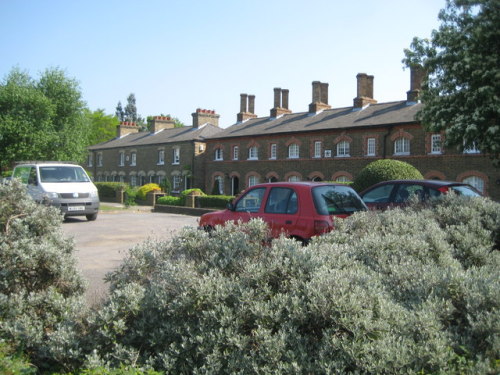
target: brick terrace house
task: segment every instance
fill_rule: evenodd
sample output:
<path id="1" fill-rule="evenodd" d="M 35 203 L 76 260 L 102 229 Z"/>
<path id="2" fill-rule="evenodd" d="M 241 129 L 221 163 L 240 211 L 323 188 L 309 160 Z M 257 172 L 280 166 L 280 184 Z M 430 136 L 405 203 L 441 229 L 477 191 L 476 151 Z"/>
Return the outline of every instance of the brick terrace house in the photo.
<path id="1" fill-rule="evenodd" d="M 205 139 L 216 134 L 222 130 L 219 126 L 219 115 L 211 110 L 197 109 L 193 115 L 193 126 L 174 127 L 174 122 L 171 118 L 158 116 L 154 118 L 150 132 L 139 132 L 139 128 L 135 123 L 123 122 L 117 127 L 117 137 L 109 141 L 88 147 L 89 153 L 86 167 L 91 171 L 95 181 L 116 181 L 127 182 L 133 186 L 139 186 L 152 182 L 160 184 L 165 178 L 170 180 L 173 191 L 180 191 L 193 187 L 203 186 L 205 179 L 203 162 L 199 160 L 205 151 Z"/>
<path id="2" fill-rule="evenodd" d="M 205 171 L 204 191 L 212 192 L 214 187 L 224 194 L 234 194 L 259 182 L 313 180 L 352 181 L 366 164 L 378 159 L 396 159 L 413 164 L 427 179 L 457 180 L 469 183 L 496 200 L 500 200 L 500 171 L 493 166 L 489 158 L 476 150 L 459 151 L 443 147 L 444 134 L 426 132 L 415 117 L 422 104 L 417 101 L 421 86 L 422 72 L 412 69 L 410 87 L 406 100 L 378 104 L 373 97 L 373 77 L 363 73 L 357 74 L 357 94 L 352 107 L 332 108 L 328 103 L 328 83 L 312 82 L 312 101 L 307 112 L 293 113 L 288 107 L 289 91 L 278 88 L 274 88 L 274 106 L 267 117 L 259 117 L 254 113 L 255 97 L 241 93 L 241 103 L 236 123 L 206 139 L 207 150 L 204 157 Z"/>

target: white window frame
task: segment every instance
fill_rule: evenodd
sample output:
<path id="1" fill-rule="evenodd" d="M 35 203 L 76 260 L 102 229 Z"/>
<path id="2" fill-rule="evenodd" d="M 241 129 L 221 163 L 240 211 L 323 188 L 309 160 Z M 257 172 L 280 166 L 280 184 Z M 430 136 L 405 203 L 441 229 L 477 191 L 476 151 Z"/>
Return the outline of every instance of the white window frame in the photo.
<path id="1" fill-rule="evenodd" d="M 238 160 L 239 158 L 239 146 L 233 146 L 233 160 Z"/>
<path id="2" fill-rule="evenodd" d="M 288 182 L 299 182 L 300 180 L 300 178 L 298 176 L 294 175 L 293 175 L 288 178 Z"/>
<path id="3" fill-rule="evenodd" d="M 463 153 L 466 154 L 479 154 L 480 152 L 480 151 L 477 147 L 476 143 L 474 142 L 472 146 L 473 147 L 465 148 L 464 147 Z"/>
<path id="4" fill-rule="evenodd" d="M 366 156 L 376 156 L 376 139 L 374 138 L 367 138 L 367 149 Z"/>
<path id="5" fill-rule="evenodd" d="M 346 182 L 350 182 L 350 180 L 347 176 L 343 175 L 341 175 L 336 178 L 335 182 L 345 183 Z"/>
<path id="6" fill-rule="evenodd" d="M 337 143 L 336 147 L 337 155 L 335 156 L 340 157 L 349 157 L 350 155 L 350 143 L 347 141 L 341 141 Z"/>
<path id="7" fill-rule="evenodd" d="M 137 154 L 134 150 L 132 153 L 131 151 L 130 160 L 130 166 L 136 166 L 137 158 Z"/>
<path id="8" fill-rule="evenodd" d="M 431 137 L 431 154 L 441 154 L 442 152 L 441 134 L 432 134 Z"/>
<path id="9" fill-rule="evenodd" d="M 181 176 L 179 175 L 174 175 L 173 178 L 172 190 L 175 191 L 179 191 L 181 186 Z"/>
<path id="10" fill-rule="evenodd" d="M 121 166 L 124 166 L 125 164 L 125 153 L 124 151 L 120 151 L 119 154 L 119 164 L 117 165 Z"/>
<path id="11" fill-rule="evenodd" d="M 103 157 L 102 153 L 98 153 L 97 156 L 97 165 L 98 167 L 102 167 L 103 165 Z"/>
<path id="12" fill-rule="evenodd" d="M 258 148 L 257 146 L 253 146 L 248 149 L 248 160 L 258 160 Z"/>
<path id="13" fill-rule="evenodd" d="M 322 142 L 320 141 L 315 141 L 314 144 L 314 158 L 321 158 L 322 154 Z"/>
<path id="14" fill-rule="evenodd" d="M 480 177 L 473 175 L 467 177 L 462 180 L 463 183 L 466 183 L 472 186 L 482 193 L 484 193 L 485 185 L 485 181 Z"/>
<path id="15" fill-rule="evenodd" d="M 130 178 L 130 185 L 133 187 L 137 186 L 137 176 L 135 175 L 131 175 Z"/>
<path id="16" fill-rule="evenodd" d="M 255 185 L 259 183 L 257 176 L 251 175 L 253 176 L 249 176 L 248 181 L 248 187 L 254 186 Z"/>
<path id="17" fill-rule="evenodd" d="M 277 160 L 277 145 L 276 143 L 272 143 L 270 146 L 270 155 L 269 159 L 275 160 L 276 158 Z"/>
<path id="18" fill-rule="evenodd" d="M 221 195 L 224 195 L 224 179 L 223 177 L 219 175 L 220 176 L 215 176 L 215 181 L 218 181 L 219 191 L 220 196 Z"/>
<path id="19" fill-rule="evenodd" d="M 158 150 L 158 158 L 157 165 L 164 165 L 165 161 L 165 151 L 163 150 Z"/>
<path id="20" fill-rule="evenodd" d="M 404 137 L 400 137 L 394 140 L 394 155 L 410 155 L 410 141 L 408 138 Z"/>
<path id="21" fill-rule="evenodd" d="M 292 159 L 296 159 L 300 157 L 300 147 L 297 143 L 293 143 L 288 146 L 288 158 Z"/>
<path id="22" fill-rule="evenodd" d="M 180 163 L 180 147 L 174 147 L 172 150 L 172 164 L 175 165 L 179 165 Z"/>
<path id="23" fill-rule="evenodd" d="M 222 161 L 223 159 L 223 149 L 220 147 L 215 149 L 214 158 L 215 161 Z"/>
<path id="24" fill-rule="evenodd" d="M 88 167 L 92 167 L 93 165 L 93 154 L 91 153 L 88 154 L 87 165 Z"/>

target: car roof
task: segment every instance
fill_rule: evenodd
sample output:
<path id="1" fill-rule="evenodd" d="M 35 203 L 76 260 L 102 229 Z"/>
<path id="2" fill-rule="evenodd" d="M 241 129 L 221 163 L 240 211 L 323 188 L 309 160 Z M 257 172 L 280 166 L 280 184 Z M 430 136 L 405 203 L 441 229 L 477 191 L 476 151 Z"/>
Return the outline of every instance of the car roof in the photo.
<path id="1" fill-rule="evenodd" d="M 260 183 L 252 186 L 251 188 L 258 187 L 289 187 L 293 186 L 300 187 L 312 187 L 328 185 L 343 186 L 349 187 L 348 185 L 339 183 L 327 182 L 321 182 L 303 181 L 300 181 L 296 182 L 276 182 Z"/>
<path id="2" fill-rule="evenodd" d="M 438 188 L 444 186 L 469 186 L 468 184 L 460 182 L 454 181 L 437 180 L 421 179 L 422 180 L 415 179 L 411 180 L 401 179 L 399 180 L 391 180 L 380 182 L 369 187 L 364 190 L 360 194 L 362 195 L 367 191 L 379 186 L 395 183 L 396 184 L 415 184 L 427 186 L 432 186 Z"/>

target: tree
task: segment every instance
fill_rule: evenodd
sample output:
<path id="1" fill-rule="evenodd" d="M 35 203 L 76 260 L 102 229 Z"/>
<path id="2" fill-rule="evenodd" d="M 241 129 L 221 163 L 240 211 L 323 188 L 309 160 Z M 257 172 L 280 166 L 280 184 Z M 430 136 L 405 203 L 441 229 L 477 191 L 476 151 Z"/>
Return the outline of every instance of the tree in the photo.
<path id="1" fill-rule="evenodd" d="M 31 159 L 66 160 L 82 161 L 85 155 L 87 124 L 83 112 L 85 105 L 81 98 L 81 93 L 77 82 L 73 79 L 67 77 L 63 71 L 57 68 L 48 68 L 37 81 L 18 68 L 14 68 L 0 84 L 0 169 L 9 168 L 14 161 Z"/>
<path id="2" fill-rule="evenodd" d="M 143 118 L 139 114 L 138 116 L 137 110 L 135 94 L 131 93 L 127 98 L 127 104 L 124 109 L 119 101 L 116 108 L 116 115 L 120 121 L 124 121 L 135 122 L 141 129 L 141 131 L 147 131 L 147 126 Z"/>
<path id="3" fill-rule="evenodd" d="M 434 30 L 430 40 L 414 38 L 410 48 L 405 50 L 405 58 L 403 62 L 410 67 L 422 66 L 428 77 L 423 84 L 421 99 L 425 105 L 417 117 L 429 131 L 438 132 L 445 131 L 445 144 L 456 147 L 461 150 L 477 147 L 483 152 L 489 154 L 495 165 L 500 166 L 500 8 L 499 0 L 447 0 L 446 7 L 438 13 L 441 24 L 438 30 Z"/>
<path id="4" fill-rule="evenodd" d="M 116 116 L 108 115 L 105 114 L 103 109 L 98 109 L 92 112 L 89 109 L 85 110 L 85 115 L 89 124 L 88 141 L 88 145 L 94 145 L 112 139 L 116 134 L 116 126 L 120 123 Z"/>
<path id="5" fill-rule="evenodd" d="M 124 111 L 122 107 L 121 101 L 119 101 L 116 108 L 116 113 L 115 111 L 116 116 L 119 120 L 120 121 L 125 121 L 125 115 Z"/>

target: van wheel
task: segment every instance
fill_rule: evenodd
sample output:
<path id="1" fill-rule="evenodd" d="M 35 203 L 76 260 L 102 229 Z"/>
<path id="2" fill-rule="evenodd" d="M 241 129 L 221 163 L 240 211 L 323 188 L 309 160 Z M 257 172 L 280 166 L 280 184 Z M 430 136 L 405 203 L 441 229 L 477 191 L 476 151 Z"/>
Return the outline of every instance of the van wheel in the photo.
<path id="1" fill-rule="evenodd" d="M 86 215 L 87 220 L 90 221 L 95 221 L 97 217 L 97 213 L 93 213 L 95 214 L 90 214 Z"/>

